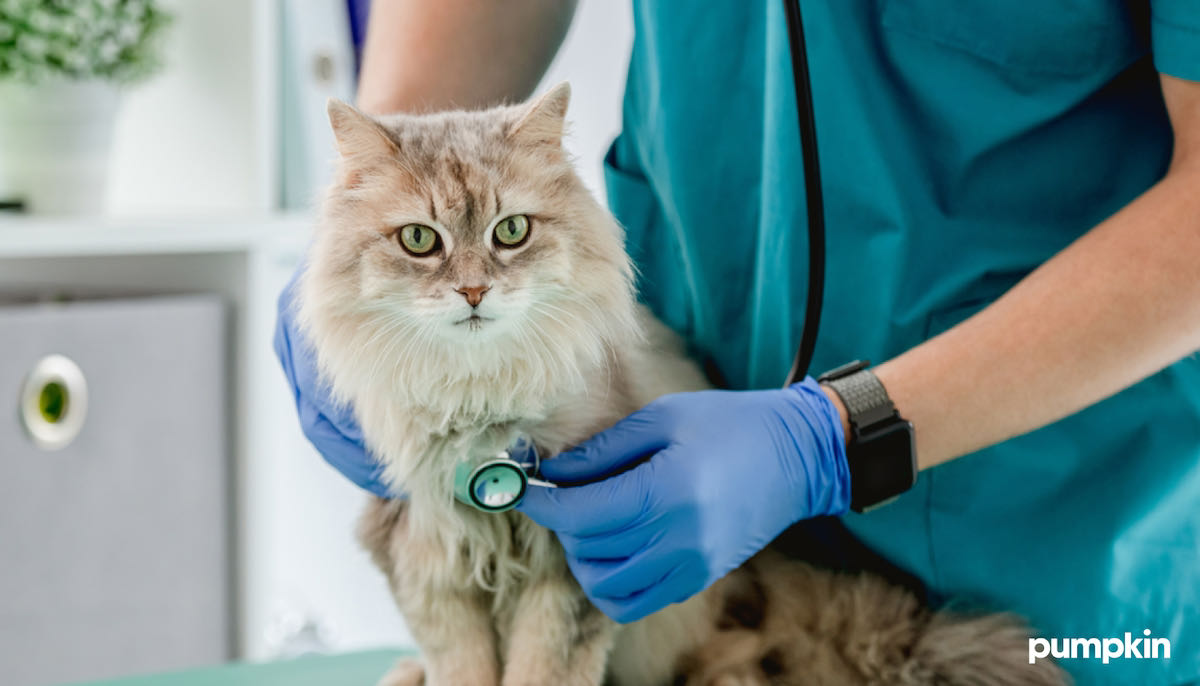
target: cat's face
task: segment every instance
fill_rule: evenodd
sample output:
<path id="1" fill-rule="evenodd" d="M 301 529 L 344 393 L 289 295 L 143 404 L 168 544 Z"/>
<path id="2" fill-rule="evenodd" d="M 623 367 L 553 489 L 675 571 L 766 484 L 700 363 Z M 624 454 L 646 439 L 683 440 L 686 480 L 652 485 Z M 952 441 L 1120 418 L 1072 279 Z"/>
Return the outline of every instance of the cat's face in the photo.
<path id="1" fill-rule="evenodd" d="M 432 337 L 451 343 L 477 344 L 517 335 L 543 318 L 578 316 L 562 304 L 593 285 L 580 270 L 621 269 L 612 262 L 612 227 L 589 216 L 590 199 L 562 153 L 561 134 L 568 90 L 557 89 L 530 107 L 428 116 L 398 116 L 372 121 L 342 103 L 331 104 L 331 116 L 343 158 L 339 181 L 330 201 L 337 211 L 331 227 L 344 247 L 335 258 L 358 275 L 351 283 L 362 306 L 383 308 Z"/>
<path id="2" fill-rule="evenodd" d="M 501 370 L 517 359 L 578 367 L 579 352 L 596 357 L 601 340 L 627 324 L 632 304 L 631 271 L 619 227 L 592 197 L 573 170 L 561 142 L 569 90 L 564 83 L 534 103 L 482 111 L 369 118 L 341 102 L 330 102 L 330 117 L 341 153 L 335 183 L 327 198 L 305 278 L 302 311 L 324 360 L 351 355 L 397 356 L 379 364 L 474 367 L 479 375 Z M 368 352 L 366 346 L 385 341 L 392 347 Z"/>

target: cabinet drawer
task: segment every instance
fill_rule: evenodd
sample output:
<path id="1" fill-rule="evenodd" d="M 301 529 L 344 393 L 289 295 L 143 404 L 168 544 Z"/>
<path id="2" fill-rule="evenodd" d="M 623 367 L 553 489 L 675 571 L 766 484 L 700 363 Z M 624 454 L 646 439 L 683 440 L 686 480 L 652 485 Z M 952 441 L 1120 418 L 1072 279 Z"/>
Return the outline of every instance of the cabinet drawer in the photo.
<path id="1" fill-rule="evenodd" d="M 34 686 L 215 663 L 230 657 L 231 641 L 229 437 L 227 433 L 227 384 L 229 369 L 225 306 L 214 296 L 186 296 L 44 305 L 0 305 L 0 671 L 7 686 Z M 77 436 L 65 446 L 50 450 L 35 444 L 21 419 L 22 386 L 39 359 L 58 354 L 76 363 L 86 383 L 86 414 Z M 72 412 L 71 393 L 65 398 L 50 397 L 44 410 Z"/>

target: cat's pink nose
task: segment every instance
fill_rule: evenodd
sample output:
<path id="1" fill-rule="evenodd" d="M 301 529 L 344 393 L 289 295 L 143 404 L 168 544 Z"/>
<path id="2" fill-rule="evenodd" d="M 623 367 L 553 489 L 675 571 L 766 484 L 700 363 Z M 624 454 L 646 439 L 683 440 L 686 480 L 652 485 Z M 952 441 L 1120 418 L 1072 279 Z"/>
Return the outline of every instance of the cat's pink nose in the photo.
<path id="1" fill-rule="evenodd" d="M 481 302 L 485 293 L 489 291 L 491 287 L 483 286 L 465 286 L 456 289 L 456 292 L 462 294 L 470 306 L 477 307 Z"/>

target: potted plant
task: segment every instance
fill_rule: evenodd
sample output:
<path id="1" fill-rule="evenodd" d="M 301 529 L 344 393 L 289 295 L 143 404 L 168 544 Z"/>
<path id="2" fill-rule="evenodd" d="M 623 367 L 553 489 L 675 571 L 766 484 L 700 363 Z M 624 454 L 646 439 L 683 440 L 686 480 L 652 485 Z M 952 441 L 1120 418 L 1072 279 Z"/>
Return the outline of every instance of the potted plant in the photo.
<path id="1" fill-rule="evenodd" d="M 154 0 L 0 0 L 0 201 L 40 213 L 74 213 L 98 211 L 102 206 L 113 128 L 120 88 L 150 76 L 160 65 L 157 39 L 170 19 Z"/>

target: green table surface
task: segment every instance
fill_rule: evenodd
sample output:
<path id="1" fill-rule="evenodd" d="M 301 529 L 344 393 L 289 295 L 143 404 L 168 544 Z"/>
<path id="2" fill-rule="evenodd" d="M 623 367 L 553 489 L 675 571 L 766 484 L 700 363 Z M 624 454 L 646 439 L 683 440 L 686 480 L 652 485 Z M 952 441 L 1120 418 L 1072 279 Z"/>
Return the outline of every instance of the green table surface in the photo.
<path id="1" fill-rule="evenodd" d="M 254 664 L 236 664 L 169 674 L 141 676 L 75 685 L 80 686 L 374 686 L 400 656 L 411 653 L 395 650 L 374 651 L 330 656 L 314 656 L 270 663 Z"/>

